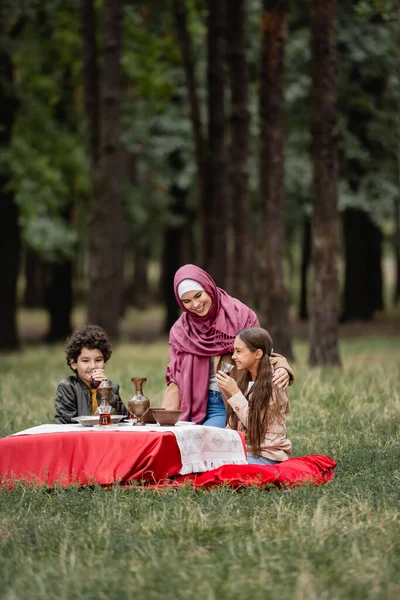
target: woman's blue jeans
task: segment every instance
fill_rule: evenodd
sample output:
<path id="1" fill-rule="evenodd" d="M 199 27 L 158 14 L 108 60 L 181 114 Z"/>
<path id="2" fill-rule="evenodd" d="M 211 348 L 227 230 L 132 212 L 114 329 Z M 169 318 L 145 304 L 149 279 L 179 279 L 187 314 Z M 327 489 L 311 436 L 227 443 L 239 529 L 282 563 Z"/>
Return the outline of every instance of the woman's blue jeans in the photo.
<path id="1" fill-rule="evenodd" d="M 212 390 L 209 390 L 208 396 L 207 411 L 206 418 L 202 425 L 225 428 L 226 424 L 226 410 L 225 405 L 220 392 Z"/>
<path id="2" fill-rule="evenodd" d="M 247 452 L 247 460 L 249 464 L 265 465 L 264 466 L 277 464 L 281 461 L 275 461 L 262 456 L 258 457 L 255 457 L 251 452 Z"/>

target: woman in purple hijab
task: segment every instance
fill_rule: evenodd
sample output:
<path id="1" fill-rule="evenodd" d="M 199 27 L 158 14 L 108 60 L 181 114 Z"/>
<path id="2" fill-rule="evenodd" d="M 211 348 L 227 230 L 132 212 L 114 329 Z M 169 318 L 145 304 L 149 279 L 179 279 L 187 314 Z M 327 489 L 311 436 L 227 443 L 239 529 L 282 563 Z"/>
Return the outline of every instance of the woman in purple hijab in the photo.
<path id="1" fill-rule="evenodd" d="M 167 390 L 164 395 L 163 404 L 165 408 L 182 410 L 182 420 L 192 421 L 201 424 L 222 427 L 226 426 L 226 413 L 225 402 L 216 382 L 216 374 L 219 369 L 232 365 L 230 375 L 236 379 L 236 370 L 231 359 L 234 339 L 241 329 L 260 325 L 256 314 L 242 302 L 230 296 L 223 290 L 218 288 L 209 274 L 195 265 L 187 264 L 177 271 L 174 278 L 174 289 L 177 302 L 184 312 L 172 327 L 169 336 L 170 360 L 166 373 Z M 278 354 L 271 354 L 271 360 L 274 370 L 274 383 L 284 390 L 293 380 L 293 374 L 285 358 Z"/>

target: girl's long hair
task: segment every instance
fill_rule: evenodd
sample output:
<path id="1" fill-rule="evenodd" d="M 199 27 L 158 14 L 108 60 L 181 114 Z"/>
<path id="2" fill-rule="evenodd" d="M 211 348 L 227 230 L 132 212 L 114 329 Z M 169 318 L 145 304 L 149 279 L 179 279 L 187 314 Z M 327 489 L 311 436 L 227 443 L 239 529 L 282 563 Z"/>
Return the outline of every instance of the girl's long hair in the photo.
<path id="1" fill-rule="evenodd" d="M 254 352 L 258 349 L 262 349 L 263 355 L 259 362 L 256 379 L 253 386 L 250 391 L 246 394 L 249 382 L 251 379 L 249 371 L 245 371 L 237 381 L 239 388 L 244 395 L 248 398 L 251 391 L 251 396 L 249 402 L 248 425 L 247 432 L 247 444 L 255 456 L 261 456 L 261 449 L 269 423 L 269 406 L 272 393 L 272 369 L 270 361 L 270 355 L 272 351 L 272 340 L 269 334 L 265 329 L 258 327 L 252 327 L 250 328 L 242 329 L 237 335 L 250 351 Z M 238 429 L 238 418 L 236 414 L 228 403 L 227 412 L 227 421 L 232 429 Z"/>

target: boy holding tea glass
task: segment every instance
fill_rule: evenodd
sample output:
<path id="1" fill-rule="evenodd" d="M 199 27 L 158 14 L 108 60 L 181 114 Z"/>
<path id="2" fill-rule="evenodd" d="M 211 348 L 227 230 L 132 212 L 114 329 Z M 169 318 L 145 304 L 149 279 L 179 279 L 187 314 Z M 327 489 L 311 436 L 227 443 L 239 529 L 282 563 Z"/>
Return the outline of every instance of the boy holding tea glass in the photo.
<path id="1" fill-rule="evenodd" d="M 91 415 L 93 406 L 90 390 L 97 387 L 104 380 L 108 380 L 103 370 L 112 353 L 110 341 L 105 331 L 97 325 L 86 325 L 73 332 L 71 336 L 67 338 L 65 350 L 67 363 L 76 374 L 63 380 L 58 384 L 55 402 L 55 422 L 60 423 L 71 423 L 73 417 Z M 110 404 L 117 414 L 129 414 L 119 395 L 119 385 L 112 383 L 112 391 L 110 397 Z"/>

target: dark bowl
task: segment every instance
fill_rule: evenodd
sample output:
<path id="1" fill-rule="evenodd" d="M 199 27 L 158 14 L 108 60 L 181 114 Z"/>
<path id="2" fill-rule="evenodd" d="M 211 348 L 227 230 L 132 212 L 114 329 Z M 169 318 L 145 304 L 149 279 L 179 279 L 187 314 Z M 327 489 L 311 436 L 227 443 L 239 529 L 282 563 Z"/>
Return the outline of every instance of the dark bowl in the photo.
<path id="1" fill-rule="evenodd" d="M 161 408 L 157 408 L 155 409 L 149 408 L 147 412 L 143 415 L 142 416 L 141 421 L 147 424 L 156 424 L 157 422 L 154 416 L 153 411 L 154 410 L 160 410 L 158 411 L 165 410 Z"/>
<path id="2" fill-rule="evenodd" d="M 171 426 L 175 425 L 178 421 L 183 411 L 179 410 L 156 409 L 152 409 L 153 414 L 155 419 L 160 425 Z"/>

